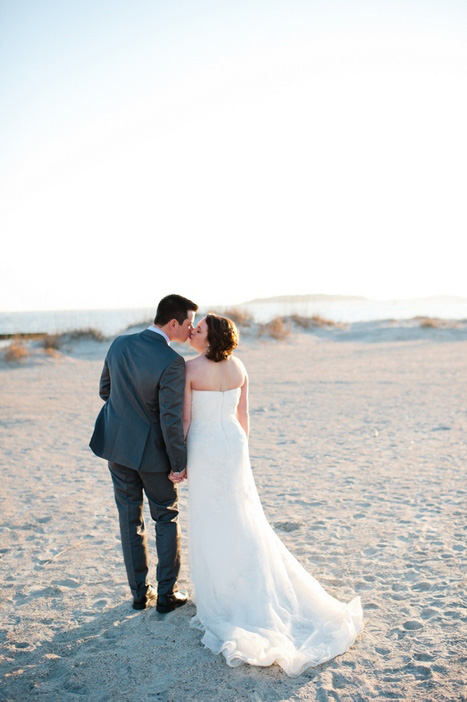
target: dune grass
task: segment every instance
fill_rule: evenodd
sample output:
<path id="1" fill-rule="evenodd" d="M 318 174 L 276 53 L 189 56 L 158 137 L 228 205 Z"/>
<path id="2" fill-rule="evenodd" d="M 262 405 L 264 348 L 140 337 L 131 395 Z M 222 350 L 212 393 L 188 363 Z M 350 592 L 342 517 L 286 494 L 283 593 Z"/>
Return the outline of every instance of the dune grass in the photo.
<path id="1" fill-rule="evenodd" d="M 18 339 L 14 339 L 9 345 L 3 352 L 4 360 L 9 363 L 20 363 L 30 356 L 29 351 L 26 345 L 22 340 Z"/>
<path id="2" fill-rule="evenodd" d="M 287 320 L 296 325 L 304 329 L 311 329 L 315 327 L 321 327 L 319 328 L 330 327 L 335 327 L 339 326 L 339 324 L 331 320 L 322 317 L 318 315 L 314 315 L 309 317 L 295 314 L 288 317 L 287 316 Z"/>
<path id="3" fill-rule="evenodd" d="M 105 337 L 103 333 L 99 330 L 92 327 L 85 328 L 79 329 L 60 335 L 61 338 L 66 338 L 70 340 L 79 340 L 88 339 L 100 342 L 105 341 Z"/>
<path id="4" fill-rule="evenodd" d="M 52 355 L 60 349 L 61 341 L 61 335 L 52 335 L 46 334 L 42 340 L 41 343 L 42 348 L 48 353 Z"/>
<path id="5" fill-rule="evenodd" d="M 105 336 L 98 330 L 94 328 L 84 328 L 58 334 L 38 333 L 30 333 L 18 334 L 14 336 L 8 335 L 3 336 L 11 339 L 11 343 L 3 350 L 3 357 L 6 362 L 11 363 L 19 363 L 33 355 L 37 355 L 39 349 L 42 349 L 47 355 L 58 358 L 61 347 L 71 341 L 90 340 L 101 342 L 105 341 Z"/>
<path id="6" fill-rule="evenodd" d="M 239 327 L 250 327 L 254 322 L 254 318 L 252 314 L 246 310 L 239 308 L 231 308 L 223 310 L 222 315 L 230 319 Z"/>
<path id="7" fill-rule="evenodd" d="M 466 320 L 459 320 L 445 319 L 430 317 L 416 316 L 410 321 L 417 322 L 421 328 L 430 329 L 456 329 L 461 327 L 465 324 Z"/>
<path id="8" fill-rule="evenodd" d="M 281 340 L 286 338 L 290 335 L 291 331 L 289 323 L 284 323 L 283 317 L 276 317 L 269 322 L 261 324 L 258 324 L 258 336 L 267 335 L 276 340 Z"/>

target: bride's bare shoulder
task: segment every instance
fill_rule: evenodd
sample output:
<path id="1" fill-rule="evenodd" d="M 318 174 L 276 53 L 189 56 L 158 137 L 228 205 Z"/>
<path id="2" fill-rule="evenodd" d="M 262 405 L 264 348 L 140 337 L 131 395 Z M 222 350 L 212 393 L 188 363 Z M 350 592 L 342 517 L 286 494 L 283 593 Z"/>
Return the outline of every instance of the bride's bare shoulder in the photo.
<path id="1" fill-rule="evenodd" d="M 229 360 L 235 364 L 238 373 L 240 373 L 242 377 L 242 383 L 248 376 L 247 371 L 244 364 L 243 363 L 238 357 L 232 354 Z"/>
<path id="2" fill-rule="evenodd" d="M 236 355 L 232 354 L 230 357 L 230 361 L 231 359 L 239 368 L 244 370 L 246 372 L 245 366 L 241 360 Z"/>
<path id="3" fill-rule="evenodd" d="M 204 364 L 207 360 L 205 356 L 201 354 L 197 356 L 186 361 L 186 366 L 189 367 L 196 368 L 196 367 Z"/>
<path id="4" fill-rule="evenodd" d="M 207 360 L 204 355 L 201 355 L 186 361 L 186 370 L 187 376 L 192 376 L 196 375 L 199 371 L 205 364 Z"/>

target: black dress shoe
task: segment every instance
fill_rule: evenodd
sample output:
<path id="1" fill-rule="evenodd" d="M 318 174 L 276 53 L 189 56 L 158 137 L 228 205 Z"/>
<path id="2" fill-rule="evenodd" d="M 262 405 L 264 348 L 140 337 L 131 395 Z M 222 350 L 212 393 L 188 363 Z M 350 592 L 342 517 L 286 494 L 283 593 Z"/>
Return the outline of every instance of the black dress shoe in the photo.
<path id="1" fill-rule="evenodd" d="M 172 611 L 178 607 L 183 606 L 187 601 L 187 593 L 183 591 L 178 591 L 172 594 L 162 595 L 158 595 L 158 599 L 156 609 L 158 612 L 165 613 Z"/>
<path id="2" fill-rule="evenodd" d="M 157 593 L 155 589 L 150 585 L 149 585 L 146 592 L 143 597 L 139 598 L 134 598 L 132 607 L 137 610 L 142 610 L 148 607 L 149 603 L 157 599 Z"/>

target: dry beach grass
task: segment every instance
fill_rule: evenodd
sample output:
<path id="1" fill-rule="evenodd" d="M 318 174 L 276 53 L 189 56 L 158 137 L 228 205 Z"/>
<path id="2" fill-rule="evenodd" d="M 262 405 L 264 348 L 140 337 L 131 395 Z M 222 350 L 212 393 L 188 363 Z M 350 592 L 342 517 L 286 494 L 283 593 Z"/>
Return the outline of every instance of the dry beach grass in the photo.
<path id="1" fill-rule="evenodd" d="M 117 519 L 107 467 L 86 446 L 101 403 L 97 395 L 98 379 L 108 342 L 81 338 L 62 346 L 54 358 L 39 350 L 18 363 L 0 365 L 2 457 L 1 527 L 2 584 L 0 639 L 2 643 L 0 698 L 4 700 L 129 700 L 253 702 L 283 700 L 462 700 L 466 618 L 463 606 L 466 526 L 465 501 L 467 332 L 463 329 L 423 328 L 418 324 L 353 325 L 349 330 L 320 326 L 312 333 L 294 331 L 278 341 L 246 334 L 238 353 L 249 369 L 251 385 L 251 461 L 266 514 L 290 550 L 334 596 L 348 601 L 356 591 L 362 598 L 366 625 L 363 634 L 347 654 L 291 680 L 277 668 L 231 668 L 200 645 L 200 634 L 187 626 L 195 608 L 191 605 L 163 617 L 152 608 L 140 613 L 132 611 L 121 555 Z M 186 551 L 186 504 L 189 483 L 180 488 L 184 562 L 180 585 L 189 588 Z"/>

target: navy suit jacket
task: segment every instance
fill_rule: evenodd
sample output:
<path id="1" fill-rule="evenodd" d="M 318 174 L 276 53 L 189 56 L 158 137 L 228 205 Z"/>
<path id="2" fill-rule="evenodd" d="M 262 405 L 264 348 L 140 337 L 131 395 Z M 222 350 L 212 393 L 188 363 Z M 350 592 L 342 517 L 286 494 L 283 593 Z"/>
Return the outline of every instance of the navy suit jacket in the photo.
<path id="1" fill-rule="evenodd" d="M 133 469 L 151 472 L 183 471 L 186 467 L 186 448 L 184 439 L 182 415 L 185 379 L 185 360 L 169 346 L 163 336 L 147 329 L 140 333 L 120 336 L 115 339 L 107 354 L 100 380 L 99 395 L 105 402 L 96 420 L 95 427 L 90 443 L 91 450 L 98 456 Z"/>

